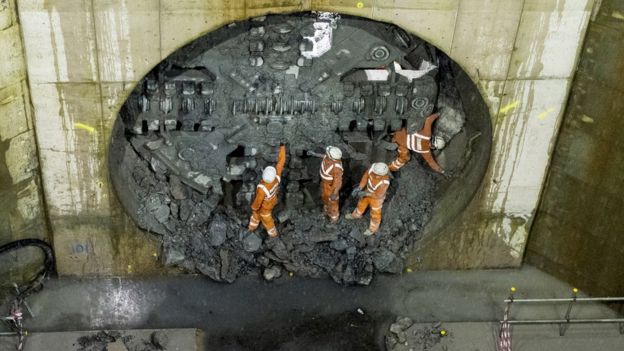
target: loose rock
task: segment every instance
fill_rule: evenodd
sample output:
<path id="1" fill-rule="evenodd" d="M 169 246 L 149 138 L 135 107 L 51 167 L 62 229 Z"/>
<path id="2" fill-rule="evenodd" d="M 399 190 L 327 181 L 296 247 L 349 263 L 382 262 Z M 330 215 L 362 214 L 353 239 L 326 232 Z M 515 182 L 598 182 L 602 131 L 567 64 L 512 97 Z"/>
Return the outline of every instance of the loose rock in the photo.
<path id="1" fill-rule="evenodd" d="M 262 239 L 256 234 L 247 232 L 244 237 L 243 240 L 243 247 L 245 251 L 250 252 L 257 252 L 262 244 Z"/>
<path id="2" fill-rule="evenodd" d="M 276 266 L 268 268 L 266 268 L 263 273 L 263 277 L 268 281 L 278 278 L 281 276 L 282 272 L 280 268 Z"/>

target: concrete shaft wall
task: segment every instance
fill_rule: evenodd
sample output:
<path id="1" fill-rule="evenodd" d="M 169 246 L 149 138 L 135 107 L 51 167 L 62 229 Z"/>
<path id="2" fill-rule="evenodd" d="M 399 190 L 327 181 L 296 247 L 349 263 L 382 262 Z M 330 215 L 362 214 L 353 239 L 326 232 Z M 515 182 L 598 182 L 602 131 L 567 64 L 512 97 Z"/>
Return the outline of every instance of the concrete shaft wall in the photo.
<path id="1" fill-rule="evenodd" d="M 0 0 L 0 245 L 22 238 L 33 238 L 46 239 L 47 233 L 40 183 L 38 158 L 26 72 L 24 54 L 16 8 L 14 0 Z M 0 259 L 0 276 L 13 270 L 34 257 L 30 251 L 21 251 L 13 255 L 3 255 Z"/>
<path id="2" fill-rule="evenodd" d="M 495 130 L 492 160 L 483 185 L 465 213 L 445 231 L 423 244 L 423 250 L 411 262 L 415 269 L 517 266 L 521 263 L 529 227 L 539 196 L 576 60 L 593 4 L 592 0 L 340 0 L 256 0 L 236 1 L 214 0 L 97 0 L 20 0 L 19 7 L 25 44 L 46 198 L 60 272 L 66 274 L 113 274 L 143 272 L 156 268 L 157 246 L 144 234 L 139 232 L 120 207 L 110 186 L 106 161 L 110 131 L 118 110 L 136 82 L 167 55 L 199 36 L 233 21 L 270 13 L 318 10 L 340 12 L 394 23 L 438 46 L 464 67 L 480 88 L 489 105 Z"/>
<path id="3" fill-rule="evenodd" d="M 624 217 L 622 213 L 624 206 L 624 144 L 621 133 L 624 128 L 624 79 L 624 2 L 617 0 L 603 0 L 600 10 L 590 24 L 557 144 L 543 197 L 531 234 L 527 255 L 527 261 L 595 295 L 624 295 Z"/>

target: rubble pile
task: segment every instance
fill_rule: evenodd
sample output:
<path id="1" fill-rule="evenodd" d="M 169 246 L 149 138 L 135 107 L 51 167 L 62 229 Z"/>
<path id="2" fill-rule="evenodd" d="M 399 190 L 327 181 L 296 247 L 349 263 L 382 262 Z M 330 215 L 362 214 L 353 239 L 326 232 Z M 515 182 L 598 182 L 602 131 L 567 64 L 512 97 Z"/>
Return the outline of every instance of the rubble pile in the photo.
<path id="1" fill-rule="evenodd" d="M 270 239 L 263 230 L 248 232 L 246 228 L 249 217 L 249 209 L 235 209 L 215 203 L 211 206 L 204 197 L 198 196 L 196 201 L 191 194 L 189 201 L 176 200 L 173 194 L 175 187 L 166 187 L 166 182 L 157 180 L 153 174 L 141 173 L 154 179 L 139 181 L 153 183 L 155 188 L 164 190 L 156 196 L 168 199 L 168 204 L 160 203 L 157 208 L 149 201 L 142 210 L 168 213 L 166 225 L 172 232 L 163 236 L 164 260 L 167 265 L 179 265 L 189 271 L 197 271 L 217 281 L 232 282 L 241 274 L 261 274 L 267 280 L 273 280 L 290 273 L 307 277 L 330 277 L 338 283 L 367 285 L 371 282 L 374 272 L 399 274 L 403 269 L 403 260 L 412 244 L 418 240 L 420 233 L 430 214 L 436 176 L 427 172 L 422 165 L 414 161 L 403 168 L 401 174 L 393 180 L 386 203 L 387 209 L 380 232 L 371 237 L 364 237 L 363 233 L 368 225 L 368 217 L 350 222 L 343 217 L 355 207 L 355 199 L 348 196 L 350 187 L 346 188 L 340 222 L 331 225 L 321 211 L 320 200 L 315 198 L 305 199 L 316 205 L 309 208 L 276 208 L 276 218 L 279 237 Z M 145 191 L 145 198 L 156 197 Z M 140 167 L 142 160 L 138 160 L 134 167 Z"/>

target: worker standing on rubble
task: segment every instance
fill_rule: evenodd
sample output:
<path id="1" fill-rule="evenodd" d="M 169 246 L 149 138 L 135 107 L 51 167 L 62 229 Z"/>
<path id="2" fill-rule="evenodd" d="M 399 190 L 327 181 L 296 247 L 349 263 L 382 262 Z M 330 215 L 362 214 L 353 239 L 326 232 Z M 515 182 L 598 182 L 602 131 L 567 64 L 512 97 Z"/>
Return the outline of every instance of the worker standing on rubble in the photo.
<path id="1" fill-rule="evenodd" d="M 359 199 L 356 209 L 344 218 L 351 219 L 361 218 L 368 207 L 370 207 L 370 222 L 369 227 L 364 233 L 365 236 L 370 236 L 378 231 L 381 221 L 383 203 L 390 184 L 388 172 L 389 168 L 385 163 L 380 162 L 372 164 L 370 168 L 366 171 L 361 180 L 359 186 L 354 189 L 352 195 L 357 196 Z"/>
<path id="2" fill-rule="evenodd" d="M 395 132 L 392 139 L 398 146 L 397 153 L 397 157 L 390 165 L 390 171 L 395 172 L 405 165 L 411 159 L 410 150 L 420 154 L 428 164 L 430 168 L 439 173 L 444 174 L 445 172 L 438 164 L 433 157 L 431 151 L 433 149 L 442 149 L 445 145 L 444 139 L 437 137 L 432 137 L 432 123 L 439 117 L 438 113 L 430 115 L 426 119 L 423 128 L 418 132 L 409 135 L 405 127 Z"/>
<path id="3" fill-rule="evenodd" d="M 328 146 L 321 162 L 320 173 L 321 198 L 324 205 L 323 211 L 330 219 L 330 223 L 336 223 L 339 218 L 339 192 L 342 186 L 343 168 L 341 159 L 342 157 L 342 152 L 338 147 L 332 146 Z"/>
<path id="4" fill-rule="evenodd" d="M 261 221 L 270 238 L 277 237 L 278 233 L 273 219 L 272 212 L 278 201 L 278 196 L 281 179 L 281 175 L 286 161 L 286 148 L 284 144 L 280 144 L 276 167 L 270 166 L 266 167 L 263 171 L 261 180 L 257 187 L 255 198 L 251 205 L 252 213 L 248 227 L 248 231 L 254 231 L 259 225 Z"/>

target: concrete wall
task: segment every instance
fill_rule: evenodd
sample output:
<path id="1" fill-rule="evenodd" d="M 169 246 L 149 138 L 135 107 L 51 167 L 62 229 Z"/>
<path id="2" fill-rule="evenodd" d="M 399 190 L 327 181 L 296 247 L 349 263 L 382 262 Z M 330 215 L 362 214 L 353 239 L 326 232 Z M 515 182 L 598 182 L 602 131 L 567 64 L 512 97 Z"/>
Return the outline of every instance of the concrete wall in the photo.
<path id="1" fill-rule="evenodd" d="M 595 295 L 624 296 L 624 213 L 624 143 L 622 139 L 624 102 L 624 2 L 617 0 L 603 0 L 600 10 L 590 24 L 578 69 L 571 92 L 544 193 L 531 234 L 526 258 L 529 262 Z"/>
<path id="2" fill-rule="evenodd" d="M 40 181 L 36 142 L 29 96 L 24 54 L 15 4 L 15 0 L 0 0 L 0 245 L 20 238 L 36 238 L 45 239 L 47 235 Z M 19 254 L 3 255 L 0 259 L 0 277 L 10 271 L 20 275 L 20 270 L 16 270 L 21 264 L 37 257 L 37 250 L 21 250 Z"/>
<path id="3" fill-rule="evenodd" d="M 491 164 L 482 187 L 466 212 L 446 232 L 427 239 L 421 254 L 411 262 L 415 268 L 459 268 L 517 266 L 522 260 L 527 234 L 549 162 L 552 142 L 557 131 L 579 49 L 593 5 L 593 0 L 256 0 L 237 1 L 215 0 L 97 0 L 19 0 L 19 10 L 23 31 L 46 196 L 60 272 L 66 274 L 104 274 L 142 272 L 155 268 L 156 245 L 144 234 L 139 232 L 123 213 L 110 186 L 106 164 L 109 135 L 118 109 L 135 83 L 163 58 L 195 38 L 230 22 L 269 13 L 317 10 L 340 12 L 395 23 L 438 46 L 464 67 L 482 91 L 489 105 L 494 125 L 494 145 Z"/>

